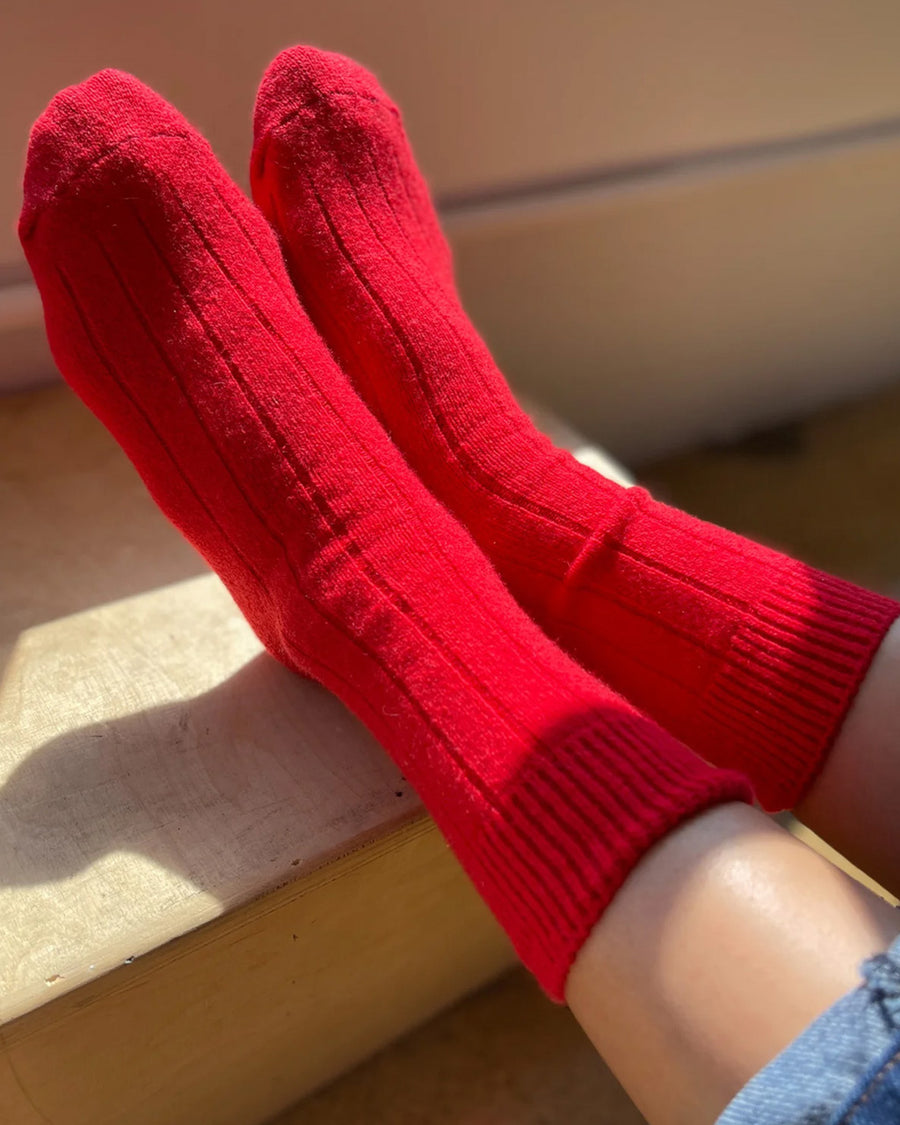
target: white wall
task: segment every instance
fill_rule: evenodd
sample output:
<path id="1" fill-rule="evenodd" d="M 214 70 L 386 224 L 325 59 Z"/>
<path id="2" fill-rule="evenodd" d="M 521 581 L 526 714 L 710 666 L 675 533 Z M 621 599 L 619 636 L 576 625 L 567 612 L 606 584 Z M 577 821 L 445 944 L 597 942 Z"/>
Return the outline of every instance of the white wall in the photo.
<path id="1" fill-rule="evenodd" d="M 0 215 L 0 383 L 34 382 L 49 370 L 35 302 L 11 286 L 25 276 L 13 230 L 27 127 L 56 89 L 108 64 L 130 69 L 174 101 L 207 134 L 233 174 L 243 178 L 254 86 L 268 59 L 283 46 L 303 40 L 352 53 L 374 68 L 402 106 L 421 161 L 446 207 L 468 305 L 515 380 L 562 408 L 624 455 L 636 459 L 713 433 L 740 429 L 822 398 L 851 392 L 900 372 L 900 336 L 894 326 L 900 247 L 900 216 L 894 202 L 900 177 L 900 5 L 872 0 L 726 4 L 712 0 L 453 0 L 325 0 L 251 5 L 207 0 L 162 0 L 150 8 L 107 0 L 18 2 L 0 18 Z M 682 157 L 729 149 L 716 166 L 683 176 Z M 537 183 L 532 209 L 517 207 L 508 188 Z M 499 201 L 472 220 L 480 196 L 493 193 Z M 729 151 L 746 144 L 762 146 L 756 160 Z M 573 176 L 587 181 L 583 195 L 566 188 Z M 864 132 L 880 122 L 877 138 Z"/>

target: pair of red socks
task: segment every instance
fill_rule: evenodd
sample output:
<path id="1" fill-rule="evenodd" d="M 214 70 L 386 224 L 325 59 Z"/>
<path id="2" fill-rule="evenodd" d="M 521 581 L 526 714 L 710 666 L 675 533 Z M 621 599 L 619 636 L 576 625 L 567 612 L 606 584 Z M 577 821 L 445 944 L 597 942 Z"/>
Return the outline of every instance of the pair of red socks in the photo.
<path id="1" fill-rule="evenodd" d="M 258 211 L 228 179 L 205 142 L 172 107 L 131 77 L 109 70 L 56 96 L 31 133 L 20 235 L 42 295 L 51 345 L 64 377 L 119 440 L 161 507 L 219 573 L 270 653 L 338 694 L 369 726 L 415 786 L 477 886 L 548 993 L 561 999 L 568 969 L 595 922 L 644 852 L 681 822 L 718 803 L 751 798 L 747 777 L 767 808 L 792 806 L 809 787 L 898 606 L 658 504 L 642 491 L 608 483 L 548 443 L 522 414 L 458 303 L 445 243 L 395 109 L 366 70 L 339 56 L 297 47 L 274 61 L 258 95 L 252 180 Z"/>

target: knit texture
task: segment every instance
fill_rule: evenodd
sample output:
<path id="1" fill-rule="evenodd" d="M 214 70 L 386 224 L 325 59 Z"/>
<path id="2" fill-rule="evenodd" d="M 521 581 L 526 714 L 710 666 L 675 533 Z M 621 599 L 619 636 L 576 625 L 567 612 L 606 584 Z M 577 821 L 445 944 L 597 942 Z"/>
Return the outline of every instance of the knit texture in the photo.
<path id="1" fill-rule="evenodd" d="M 469 536 L 418 481 L 338 368 L 297 301 L 269 225 L 223 173 L 203 139 L 163 100 L 128 75 L 109 70 L 56 96 L 31 133 L 20 234 L 43 298 L 50 343 L 65 378 L 122 444 L 162 509 L 219 574 L 268 650 L 292 669 L 320 680 L 362 718 L 414 785 L 522 957 L 551 995 L 561 1000 L 568 967 L 605 906 L 644 851 L 682 821 L 715 803 L 749 796 L 741 776 L 712 769 L 561 653 L 520 611 Z"/>
<path id="2" fill-rule="evenodd" d="M 370 73 L 344 57 L 301 46 L 284 52 L 272 64 L 258 93 L 251 174 L 254 197 L 280 233 L 293 280 L 307 309 L 342 366 L 423 481 L 464 522 L 523 607 L 571 654 L 712 762 L 746 770 L 762 803 L 771 810 L 794 806 L 806 792 L 827 754 L 884 633 L 900 611 L 897 604 L 656 502 L 642 489 L 627 490 L 587 469 L 543 438 L 517 405 L 485 347 L 462 310 L 452 282 L 449 253 L 396 109 Z"/>

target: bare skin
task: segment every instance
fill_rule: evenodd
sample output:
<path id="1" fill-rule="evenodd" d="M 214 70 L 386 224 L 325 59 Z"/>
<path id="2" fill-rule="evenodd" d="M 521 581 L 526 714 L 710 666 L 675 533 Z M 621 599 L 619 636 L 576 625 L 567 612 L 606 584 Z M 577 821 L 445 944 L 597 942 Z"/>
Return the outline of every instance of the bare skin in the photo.
<path id="1" fill-rule="evenodd" d="M 567 983 L 567 1001 L 591 1040 L 652 1125 L 701 1125 L 714 1121 L 738 1090 L 813 1020 L 859 982 L 858 967 L 865 958 L 884 949 L 900 931 L 898 912 L 755 810 L 741 805 L 724 805 L 684 825 L 646 855 L 615 898 L 577 957 Z"/>
<path id="2" fill-rule="evenodd" d="M 580 952 L 567 981 L 567 999 L 577 1019 L 652 1125 L 703 1125 L 714 1120 L 741 1087 L 822 1012 L 859 983 L 858 968 L 864 959 L 884 949 L 900 933 L 900 914 L 752 808 L 728 804 L 696 818 L 659 843 L 634 870 Z M 900 624 L 895 624 L 882 644 L 821 773 L 795 813 L 804 823 L 888 890 L 900 895 L 900 842 L 895 825 L 900 788 Z"/>
<path id="3" fill-rule="evenodd" d="M 900 836 L 897 829 L 900 798 L 900 621 L 896 621 L 885 637 L 819 776 L 805 798 L 794 811 L 797 818 L 896 897 L 900 899 Z"/>

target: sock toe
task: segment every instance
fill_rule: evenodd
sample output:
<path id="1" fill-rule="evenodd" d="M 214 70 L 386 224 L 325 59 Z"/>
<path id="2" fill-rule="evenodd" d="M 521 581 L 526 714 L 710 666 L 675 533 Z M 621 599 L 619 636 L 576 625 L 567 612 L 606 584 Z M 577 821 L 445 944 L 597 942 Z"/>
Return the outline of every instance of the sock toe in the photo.
<path id="1" fill-rule="evenodd" d="M 19 223 L 19 233 L 23 241 L 30 237 L 42 212 L 72 185 L 91 174 L 107 156 L 113 156 L 128 142 L 143 137 L 158 135 L 186 135 L 192 131 L 182 115 L 151 89 L 129 74 L 113 69 L 106 69 L 56 95 L 35 123 L 30 136 L 23 190 L 23 206 Z"/>
<path id="2" fill-rule="evenodd" d="M 374 101 L 396 112 L 395 105 L 381 87 L 374 75 L 357 62 L 340 54 L 300 44 L 282 51 L 269 66 L 260 85 L 254 113 L 254 136 L 257 143 L 267 134 L 280 125 L 286 117 L 304 105 L 330 101 L 349 95 L 370 102 Z"/>

